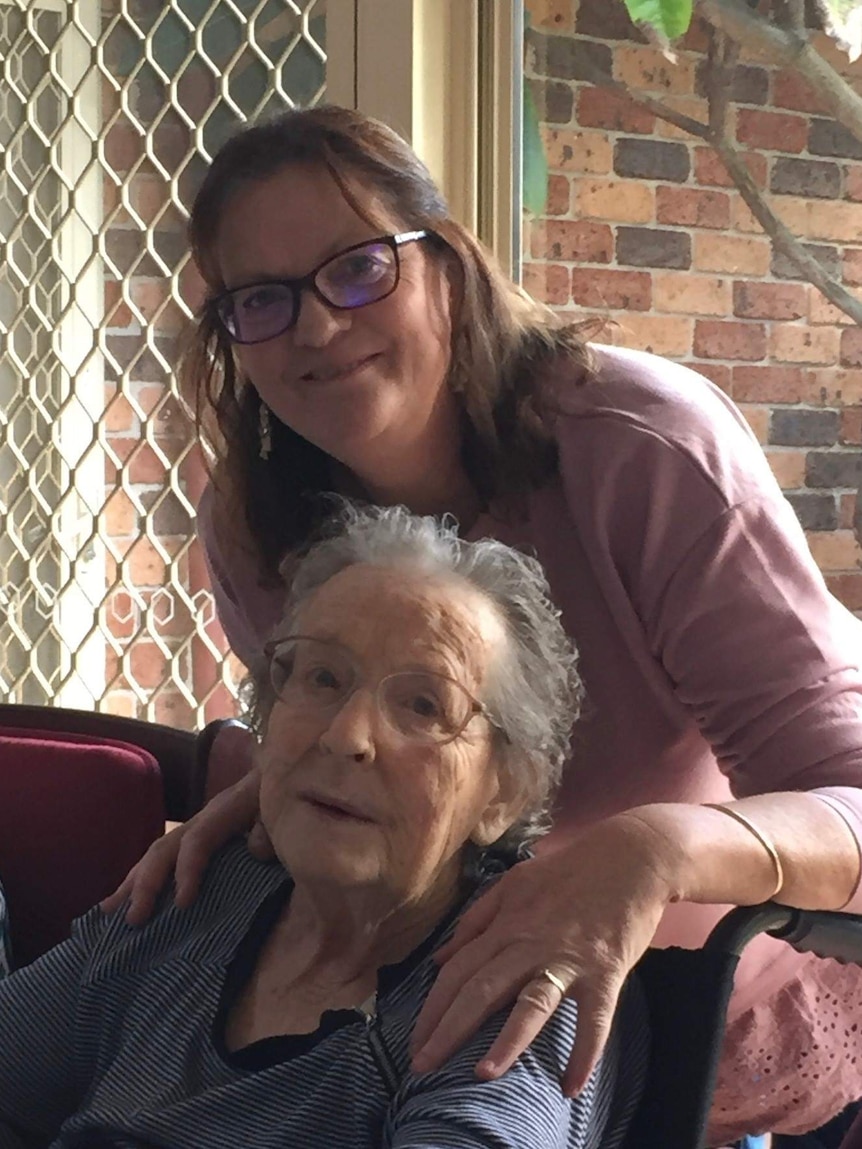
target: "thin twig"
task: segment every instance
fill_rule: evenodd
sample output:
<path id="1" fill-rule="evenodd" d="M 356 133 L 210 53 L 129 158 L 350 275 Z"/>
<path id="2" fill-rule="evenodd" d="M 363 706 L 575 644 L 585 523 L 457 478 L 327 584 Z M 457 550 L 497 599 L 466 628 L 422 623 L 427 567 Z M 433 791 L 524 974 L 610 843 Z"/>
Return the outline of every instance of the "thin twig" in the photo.
<path id="1" fill-rule="evenodd" d="M 840 283 L 829 276 L 769 206 L 753 179 L 743 159 L 725 134 L 727 102 L 725 97 L 737 58 L 737 47 L 728 43 L 723 35 L 708 66 L 707 87 L 711 124 L 717 124 L 717 130 L 698 120 L 669 108 L 650 96 L 632 91 L 599 68 L 588 62 L 584 78 L 594 84 L 616 92 L 658 117 L 707 142 L 713 149 L 732 179 L 742 198 L 777 250 L 787 257 L 804 277 L 830 301 L 858 324 L 862 326 L 862 303 Z"/>

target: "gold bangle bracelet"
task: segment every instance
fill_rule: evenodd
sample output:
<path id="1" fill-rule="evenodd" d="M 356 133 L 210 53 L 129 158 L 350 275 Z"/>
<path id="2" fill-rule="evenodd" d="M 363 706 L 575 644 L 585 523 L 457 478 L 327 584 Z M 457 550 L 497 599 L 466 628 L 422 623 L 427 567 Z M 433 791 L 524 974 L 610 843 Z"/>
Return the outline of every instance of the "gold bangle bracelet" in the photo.
<path id="1" fill-rule="evenodd" d="M 746 816 L 734 808 L 718 803 L 705 803 L 706 807 L 722 812 L 734 819 L 742 825 L 757 839 L 767 852 L 772 862 L 775 874 L 776 882 L 775 888 L 765 901 L 773 900 L 782 890 L 784 883 L 784 874 L 780 857 L 774 844 L 769 837 Z"/>

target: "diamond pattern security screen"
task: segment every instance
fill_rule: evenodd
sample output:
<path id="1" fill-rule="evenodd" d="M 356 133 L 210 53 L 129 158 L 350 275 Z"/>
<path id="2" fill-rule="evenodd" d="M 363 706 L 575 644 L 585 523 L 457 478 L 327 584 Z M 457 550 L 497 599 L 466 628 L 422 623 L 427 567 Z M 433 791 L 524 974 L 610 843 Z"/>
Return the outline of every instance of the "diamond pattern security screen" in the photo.
<path id="1" fill-rule="evenodd" d="M 80 706 L 192 726 L 231 709 L 236 669 L 226 660 L 194 531 L 194 508 L 206 479 L 202 451 L 180 400 L 174 375 L 184 324 L 199 300 L 199 284 L 187 259 L 184 229 L 189 206 L 209 157 L 236 125 L 291 105 L 319 102 L 325 86 L 325 3 L 318 0 L 0 0 L 0 489 L 0 699 Z"/>

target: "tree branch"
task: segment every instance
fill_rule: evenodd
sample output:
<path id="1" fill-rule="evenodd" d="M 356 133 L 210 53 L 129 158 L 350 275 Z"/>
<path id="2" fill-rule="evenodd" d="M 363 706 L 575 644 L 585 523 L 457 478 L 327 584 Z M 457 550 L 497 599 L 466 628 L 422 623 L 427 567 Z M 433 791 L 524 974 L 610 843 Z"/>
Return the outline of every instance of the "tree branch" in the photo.
<path id="1" fill-rule="evenodd" d="M 803 29 L 791 31 L 771 23 L 754 13 L 743 0 L 699 0 L 697 11 L 707 22 L 738 43 L 743 43 L 766 56 L 770 62 L 794 68 L 813 89 L 826 112 L 855 136 L 862 141 L 862 98 L 819 54 L 807 40 Z"/>
<path id="2" fill-rule="evenodd" d="M 829 300 L 857 323 L 862 326 L 862 302 L 840 283 L 829 276 L 817 260 L 811 255 L 767 204 L 740 155 L 728 141 L 723 139 L 710 139 L 711 145 L 732 178 L 742 198 L 773 243 L 774 247 L 794 263 L 803 276 Z"/>
<path id="3" fill-rule="evenodd" d="M 626 86 L 590 62 L 583 62 L 583 77 L 589 82 L 616 92 L 664 120 L 705 141 L 713 148 L 732 179 L 742 198 L 773 243 L 774 247 L 792 261 L 802 275 L 830 301 L 858 324 L 862 326 L 862 303 L 840 283 L 829 276 L 772 210 L 755 183 L 744 161 L 724 133 L 724 119 L 732 69 L 728 72 L 725 61 L 730 60 L 735 64 L 735 48 L 726 55 L 729 46 L 719 43 L 716 48 L 718 64 L 714 73 L 711 68 L 707 78 L 710 121 L 716 128 L 667 107 L 651 96 L 633 92 Z"/>

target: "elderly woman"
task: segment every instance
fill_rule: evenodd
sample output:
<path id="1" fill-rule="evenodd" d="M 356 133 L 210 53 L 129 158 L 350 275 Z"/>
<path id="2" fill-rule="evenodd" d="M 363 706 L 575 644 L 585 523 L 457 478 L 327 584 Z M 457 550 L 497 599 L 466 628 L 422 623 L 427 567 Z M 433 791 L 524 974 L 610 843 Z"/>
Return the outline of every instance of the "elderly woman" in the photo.
<path id="1" fill-rule="evenodd" d="M 635 999 L 627 1041 L 613 1044 L 584 1095 L 568 1102 L 558 1088 L 575 1030 L 575 1006 L 567 1002 L 508 1075 L 488 1082 L 476 1079 L 473 1063 L 502 1025 L 497 1015 L 446 1069 L 419 1076 L 409 1070 L 408 1037 L 435 973 L 431 951 L 451 933 L 460 913 L 537 833 L 564 758 L 578 695 L 575 661 L 537 563 L 496 542 L 461 543 L 451 529 L 394 508 L 381 514 L 350 512 L 345 531 L 315 546 L 296 569 L 287 611 L 267 649 L 267 682 L 259 687 L 261 815 L 281 865 L 262 864 L 235 841 L 216 857 L 194 909 L 182 913 L 169 898 L 141 932 L 95 910 L 78 923 L 72 939 L 0 984 L 0 1147 L 35 1144 L 204 1147 L 249 1145 L 336 1148 L 510 1146 L 514 1149 L 615 1144 L 617 1122 L 638 1092 L 642 1027 Z M 556 980 L 539 971 L 527 993 L 560 1001 Z"/>

